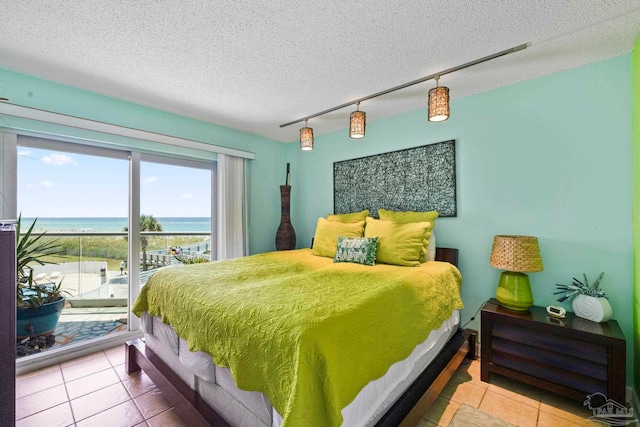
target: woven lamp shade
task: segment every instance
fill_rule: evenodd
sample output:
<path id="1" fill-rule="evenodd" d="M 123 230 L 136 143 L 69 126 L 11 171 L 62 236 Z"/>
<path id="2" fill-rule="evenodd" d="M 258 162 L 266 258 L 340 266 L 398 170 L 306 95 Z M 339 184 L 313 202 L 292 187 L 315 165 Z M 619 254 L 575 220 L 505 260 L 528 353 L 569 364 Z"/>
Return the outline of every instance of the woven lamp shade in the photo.
<path id="1" fill-rule="evenodd" d="M 300 150 L 312 150 L 314 147 L 313 129 L 309 127 L 304 127 L 300 129 Z"/>
<path id="2" fill-rule="evenodd" d="M 365 137 L 366 117 L 366 112 L 357 110 L 359 111 L 353 111 L 350 116 L 350 120 L 349 137 L 355 139 L 359 139 Z"/>
<path id="3" fill-rule="evenodd" d="M 496 268 L 514 272 L 536 272 L 543 271 L 543 264 L 537 238 L 530 236 L 504 235 L 496 235 L 494 239 L 490 261 L 490 265 Z"/>
<path id="4" fill-rule="evenodd" d="M 449 99 L 449 88 L 441 86 L 438 86 L 429 90 L 428 97 L 428 121 L 437 122 L 448 120 L 450 114 Z"/>

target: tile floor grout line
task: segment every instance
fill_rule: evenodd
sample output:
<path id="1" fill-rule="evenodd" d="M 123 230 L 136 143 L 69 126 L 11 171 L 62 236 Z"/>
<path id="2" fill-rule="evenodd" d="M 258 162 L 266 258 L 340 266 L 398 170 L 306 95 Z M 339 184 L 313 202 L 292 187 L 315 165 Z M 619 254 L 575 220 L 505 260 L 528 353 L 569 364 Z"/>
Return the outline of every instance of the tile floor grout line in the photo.
<path id="1" fill-rule="evenodd" d="M 73 406 L 70 399 L 69 403 L 71 407 L 75 422 L 79 422 L 106 411 L 115 407 L 121 404 L 134 400 L 128 392 L 130 398 L 122 402 L 119 402 L 96 413 L 88 416 L 84 418 L 77 420 L 73 411 Z M 119 383 L 115 383 L 110 385 L 106 386 L 87 394 L 78 397 L 72 400 L 76 400 L 78 399 L 100 391 Z M 125 389 L 127 391 L 125 386 L 122 385 Z"/>
<path id="2" fill-rule="evenodd" d="M 19 421 L 24 420 L 28 418 L 39 414 L 46 411 L 69 403 L 67 400 L 66 402 L 62 402 L 58 404 L 48 408 L 35 412 L 26 416 L 20 418 L 16 418 L 15 422 L 16 421 Z"/>
<path id="3" fill-rule="evenodd" d="M 89 376 L 104 372 L 105 371 L 112 369 L 114 368 L 110 366 L 109 367 L 95 371 L 93 371 L 86 375 L 84 375 L 80 377 L 69 380 L 65 380 L 65 383 L 69 382 L 70 383 L 76 381 L 81 380 Z"/>
<path id="4" fill-rule="evenodd" d="M 67 403 L 63 401 L 59 403 L 52 406 L 46 407 L 18 418 L 18 416 L 16 413 L 16 420 L 20 420 L 25 419 L 33 415 L 35 415 L 41 413 L 45 411 L 53 408 L 62 404 Z M 56 387 L 63 386 L 64 386 L 64 384 L 60 384 L 49 388 L 44 389 L 34 393 L 24 396 L 19 399 L 16 399 L 16 406 L 18 402 L 18 401 L 27 398 L 32 395 L 42 391 L 51 389 Z M 66 390 L 66 385 L 65 387 L 65 392 Z"/>
<path id="5" fill-rule="evenodd" d="M 487 393 L 487 392 L 489 389 L 490 388 L 486 387 L 483 392 L 482 398 L 481 398 L 479 403 L 478 404 L 478 408 L 476 409 L 480 409 L 479 408 Z"/>
<path id="6" fill-rule="evenodd" d="M 21 399 L 22 399 L 38 392 L 51 388 L 55 387 L 64 383 L 64 377 L 63 379 L 63 383 L 59 384 L 56 384 L 39 389 L 36 390 L 22 396 L 18 397 L 17 396 L 17 389 L 19 384 L 23 382 L 33 380 L 35 383 L 38 378 L 36 377 L 38 376 L 35 376 L 19 381 L 16 378 L 16 400 Z"/>
<path id="7" fill-rule="evenodd" d="M 160 415 L 176 407 L 172 406 L 168 408 L 167 408 L 160 412 L 156 414 L 151 417 L 147 418 L 142 414 L 142 410 L 138 407 L 138 408 L 143 416 L 144 420 L 144 422 L 146 422 L 151 419 Z M 135 400 L 134 398 L 134 402 L 135 404 Z M 137 403 L 136 404 L 137 406 Z"/>
<path id="8" fill-rule="evenodd" d="M 74 427 L 76 423 L 77 422 L 76 418 L 75 413 L 71 404 L 71 400 L 67 386 L 67 382 L 65 379 L 63 371 L 62 373 L 62 368 L 61 364 L 58 364 L 61 374 L 63 378 L 63 382 L 65 390 L 67 397 L 67 403 L 69 407 L 72 416 L 73 422 Z"/>

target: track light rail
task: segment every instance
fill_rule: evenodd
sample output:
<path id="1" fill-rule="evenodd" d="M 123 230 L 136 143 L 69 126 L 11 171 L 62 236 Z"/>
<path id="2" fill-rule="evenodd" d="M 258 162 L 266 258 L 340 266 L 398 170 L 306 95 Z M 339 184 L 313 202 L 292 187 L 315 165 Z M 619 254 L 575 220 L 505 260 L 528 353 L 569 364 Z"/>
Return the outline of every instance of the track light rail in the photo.
<path id="1" fill-rule="evenodd" d="M 492 54 L 476 60 L 435 73 L 429 75 L 379 92 L 330 108 L 314 114 L 303 117 L 299 119 L 282 124 L 279 127 L 281 128 L 329 113 L 346 107 L 352 105 L 399 90 L 439 77 L 476 65 L 516 52 L 523 50 L 530 46 L 529 42 L 515 47 Z"/>

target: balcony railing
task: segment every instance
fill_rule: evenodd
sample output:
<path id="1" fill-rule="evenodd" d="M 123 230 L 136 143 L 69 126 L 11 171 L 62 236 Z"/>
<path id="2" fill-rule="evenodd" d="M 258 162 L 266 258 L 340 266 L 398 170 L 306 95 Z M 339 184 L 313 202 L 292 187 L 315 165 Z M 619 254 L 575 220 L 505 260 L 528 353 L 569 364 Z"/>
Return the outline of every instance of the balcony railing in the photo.
<path id="1" fill-rule="evenodd" d="M 32 265 L 34 279 L 38 284 L 59 283 L 62 279 L 62 287 L 67 293 L 67 302 L 54 332 L 56 343 L 52 348 L 91 339 L 97 338 L 105 334 L 128 330 L 127 321 L 129 314 L 129 267 L 131 262 L 128 258 L 128 232 L 48 232 L 41 240 L 56 240 L 61 246 L 63 254 L 46 257 L 46 260 L 56 264 Z M 137 261 L 140 271 L 140 289 L 160 267 L 179 263 L 173 254 L 199 254 L 207 257 L 211 250 L 211 232 L 140 232 L 141 247 Z"/>

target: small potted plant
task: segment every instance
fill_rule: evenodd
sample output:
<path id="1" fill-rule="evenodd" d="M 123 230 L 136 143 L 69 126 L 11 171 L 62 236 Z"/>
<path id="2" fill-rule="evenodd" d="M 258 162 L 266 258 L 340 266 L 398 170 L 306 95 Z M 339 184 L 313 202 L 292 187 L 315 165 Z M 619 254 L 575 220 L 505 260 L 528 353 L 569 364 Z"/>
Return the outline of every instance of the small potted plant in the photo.
<path id="1" fill-rule="evenodd" d="M 16 232 L 17 286 L 17 338 L 22 339 L 43 336 L 50 336 L 54 331 L 65 302 L 62 287 L 62 279 L 57 283 L 53 280 L 49 280 L 45 283 L 38 283 L 38 280 L 34 279 L 32 265 L 56 264 L 45 259 L 45 257 L 62 253 L 61 246 L 55 241 L 47 241 L 41 240 L 45 233 L 32 234 L 37 218 L 25 233 L 21 235 L 21 215 L 18 219 Z"/>
<path id="2" fill-rule="evenodd" d="M 590 284 L 586 274 L 583 274 L 584 281 L 573 278 L 572 285 L 556 284 L 558 291 L 553 294 L 565 294 L 557 300 L 563 302 L 569 299 L 573 298 L 572 305 L 575 315 L 579 317 L 596 322 L 600 323 L 608 321 L 612 315 L 612 308 L 604 292 L 600 287 L 600 283 L 604 275 L 604 271 L 597 279 Z"/>

